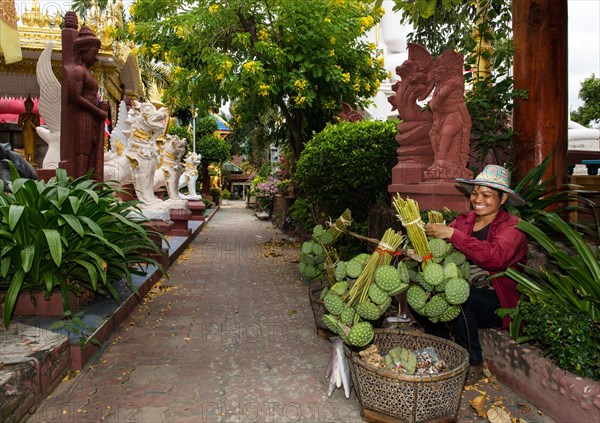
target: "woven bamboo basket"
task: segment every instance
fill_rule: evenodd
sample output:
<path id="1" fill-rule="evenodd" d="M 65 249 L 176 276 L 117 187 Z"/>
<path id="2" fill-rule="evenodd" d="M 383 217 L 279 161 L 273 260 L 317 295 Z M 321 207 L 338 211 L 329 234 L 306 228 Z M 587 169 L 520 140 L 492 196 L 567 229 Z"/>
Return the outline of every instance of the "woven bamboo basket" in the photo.
<path id="1" fill-rule="evenodd" d="M 309 298 L 312 309 L 316 327 L 319 336 L 327 339 L 332 336 L 336 336 L 327 327 L 323 321 L 323 316 L 328 313 L 323 302 L 320 298 L 320 295 L 327 283 L 323 280 L 311 280 L 309 286 Z"/>
<path id="2" fill-rule="evenodd" d="M 430 347 L 435 348 L 440 358 L 446 361 L 449 369 L 435 376 L 425 376 L 401 374 L 384 369 L 380 369 L 363 361 L 357 353 L 346 350 L 346 354 L 350 356 L 352 378 L 356 393 L 362 407 L 361 415 L 364 420 L 372 422 L 404 422 L 408 423 L 427 422 L 445 422 L 456 421 L 463 387 L 469 366 L 468 352 L 456 343 L 417 331 L 406 331 L 389 329 L 375 329 L 374 343 L 382 355 L 387 354 L 389 350 L 395 347 L 401 347 L 414 351 Z"/>

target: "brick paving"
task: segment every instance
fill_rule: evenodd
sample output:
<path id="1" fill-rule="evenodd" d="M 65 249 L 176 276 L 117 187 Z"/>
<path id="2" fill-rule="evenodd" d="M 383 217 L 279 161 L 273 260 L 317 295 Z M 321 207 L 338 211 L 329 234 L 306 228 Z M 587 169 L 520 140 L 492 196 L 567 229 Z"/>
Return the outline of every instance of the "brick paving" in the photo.
<path id="1" fill-rule="evenodd" d="M 353 393 L 348 400 L 340 389 L 328 398 L 324 373 L 330 351 L 330 342 L 315 335 L 315 327 L 306 287 L 297 277 L 297 246 L 283 241 L 285 237 L 268 222 L 258 220 L 241 202 L 230 201 L 214 217 L 169 270 L 169 278 L 160 281 L 86 368 L 67 377 L 52 394 L 39 405 L 26 422 L 175 422 L 274 422 L 361 422 L 359 404 Z M 513 417 L 522 417 L 529 421 L 552 422 L 501 384 L 487 383 L 465 391 L 465 400 L 460 412 L 460 421 L 482 421 L 466 401 L 483 392 L 488 394 L 488 405 L 495 401 L 507 407 Z"/>

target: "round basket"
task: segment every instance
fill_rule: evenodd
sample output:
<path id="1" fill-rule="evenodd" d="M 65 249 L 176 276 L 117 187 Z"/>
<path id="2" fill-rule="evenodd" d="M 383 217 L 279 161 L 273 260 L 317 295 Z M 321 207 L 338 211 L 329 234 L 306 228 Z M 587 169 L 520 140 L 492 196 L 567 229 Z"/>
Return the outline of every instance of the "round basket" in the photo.
<path id="1" fill-rule="evenodd" d="M 327 327 L 323 321 L 323 317 L 327 312 L 326 308 L 323 302 L 320 298 L 321 291 L 323 290 L 326 285 L 325 281 L 321 280 L 311 280 L 309 284 L 309 298 L 312 309 L 315 322 L 317 329 L 323 331 L 324 334 L 330 334 L 330 336 L 335 336 Z"/>
<path id="2" fill-rule="evenodd" d="M 434 422 L 456 421 L 463 387 L 469 366 L 468 351 L 453 342 L 417 331 L 404 331 L 396 329 L 375 329 L 374 344 L 378 347 L 380 354 L 385 355 L 393 347 L 401 347 L 414 351 L 432 347 L 437 351 L 439 358 L 445 360 L 449 369 L 435 376 L 426 376 L 401 374 L 373 366 L 363 361 L 357 352 L 351 352 L 351 372 L 356 393 L 362 407 L 362 416 L 369 421 L 377 421 L 389 417 L 386 421 L 411 422 Z"/>

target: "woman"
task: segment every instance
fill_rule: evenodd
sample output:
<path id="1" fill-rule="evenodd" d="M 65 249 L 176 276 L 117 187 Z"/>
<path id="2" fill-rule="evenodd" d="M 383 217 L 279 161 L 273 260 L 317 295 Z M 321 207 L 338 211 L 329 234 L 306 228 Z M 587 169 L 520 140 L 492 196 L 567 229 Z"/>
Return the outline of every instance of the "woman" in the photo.
<path id="1" fill-rule="evenodd" d="M 443 224 L 429 224 L 425 226 L 427 236 L 448 240 L 455 248 L 463 253 L 471 263 L 492 274 L 504 271 L 510 267 L 517 268 L 519 263 L 525 263 L 527 254 L 527 239 L 525 234 L 516 228 L 519 219 L 501 208 L 505 203 L 520 204 L 525 202 L 510 186 L 510 173 L 503 167 L 496 165 L 489 165 L 473 180 L 455 179 L 470 191 L 470 200 L 473 210 L 459 216 L 447 226 Z M 472 287 L 469 299 L 463 306 L 463 313 L 452 322 L 452 332 L 457 343 L 468 350 L 472 373 L 481 373 L 483 369 L 483 358 L 478 336 L 478 328 L 508 327 L 508 317 L 503 321 L 496 314 L 497 308 L 512 308 L 516 306 L 520 295 L 517 290 L 516 282 L 507 277 L 491 278 L 491 287 Z"/>

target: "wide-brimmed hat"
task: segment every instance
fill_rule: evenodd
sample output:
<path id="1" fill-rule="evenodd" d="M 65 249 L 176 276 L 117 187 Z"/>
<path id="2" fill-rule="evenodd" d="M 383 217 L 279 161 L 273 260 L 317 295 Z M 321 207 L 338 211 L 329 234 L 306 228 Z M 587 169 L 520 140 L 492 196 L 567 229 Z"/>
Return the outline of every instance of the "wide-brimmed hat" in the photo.
<path id="1" fill-rule="evenodd" d="M 511 179 L 511 175 L 509 171 L 503 167 L 498 165 L 487 165 L 482 172 L 477 175 L 475 179 L 471 180 L 460 178 L 454 179 L 458 182 L 469 192 L 471 191 L 471 185 L 477 185 L 484 186 L 500 190 L 508 194 L 508 203 L 515 205 L 524 204 L 525 200 L 520 195 L 510 188 Z"/>

